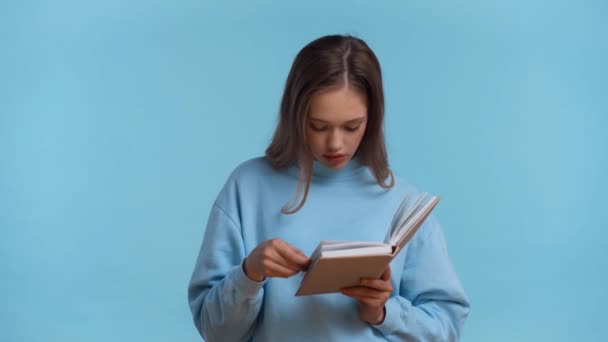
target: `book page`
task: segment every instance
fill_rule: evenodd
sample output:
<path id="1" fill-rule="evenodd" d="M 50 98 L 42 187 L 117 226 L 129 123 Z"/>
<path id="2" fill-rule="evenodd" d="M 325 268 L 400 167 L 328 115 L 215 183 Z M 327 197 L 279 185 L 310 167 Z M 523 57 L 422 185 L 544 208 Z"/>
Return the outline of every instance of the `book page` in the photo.
<path id="1" fill-rule="evenodd" d="M 408 219 L 403 228 L 395 238 L 394 242 L 397 247 L 397 252 L 409 241 L 431 212 L 440 200 L 439 196 L 434 196 L 427 202 L 409 219 Z"/>
<path id="2" fill-rule="evenodd" d="M 352 241 L 348 242 L 339 242 L 326 245 L 327 244 L 322 244 L 322 251 L 338 250 L 343 249 L 350 249 L 370 247 L 379 246 L 386 246 L 385 243 L 370 241 L 371 242 L 361 241 Z"/>
<path id="3" fill-rule="evenodd" d="M 375 246 L 359 247 L 340 249 L 323 250 L 320 256 L 321 258 L 344 257 L 360 256 L 373 255 L 390 255 L 393 249 L 392 246 L 385 244 L 381 244 L 383 245 Z"/>
<path id="4" fill-rule="evenodd" d="M 420 209 L 424 202 L 427 195 L 427 193 L 422 193 L 413 204 L 405 212 L 401 218 L 400 216 L 395 233 L 391 237 L 390 244 L 394 244 L 399 240 L 399 236 L 401 236 L 405 233 L 403 231 L 405 228 L 407 221 Z"/>
<path id="5" fill-rule="evenodd" d="M 400 219 L 402 218 L 404 213 L 408 207 L 408 206 L 410 194 L 408 191 L 405 196 L 396 212 L 395 213 L 391 222 L 391 225 L 388 233 L 385 239 L 385 243 L 390 243 L 391 239 L 396 233 Z"/>
<path id="6" fill-rule="evenodd" d="M 318 259 L 323 254 L 329 251 L 352 250 L 362 248 L 378 247 L 382 248 L 386 248 L 387 244 L 379 242 L 369 241 L 371 242 L 363 241 L 346 241 L 326 240 L 322 240 L 311 255 L 310 258 L 314 260 Z"/>

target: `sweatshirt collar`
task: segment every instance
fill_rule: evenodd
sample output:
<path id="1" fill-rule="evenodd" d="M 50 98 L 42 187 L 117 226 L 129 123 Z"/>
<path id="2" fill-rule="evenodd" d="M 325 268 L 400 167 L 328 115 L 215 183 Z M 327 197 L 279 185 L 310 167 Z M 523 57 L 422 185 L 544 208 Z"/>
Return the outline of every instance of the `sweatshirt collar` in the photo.
<path id="1" fill-rule="evenodd" d="M 327 167 L 317 160 L 313 160 L 313 166 L 312 171 L 313 175 L 313 179 L 347 179 L 352 177 L 358 174 L 365 169 L 365 165 L 361 163 L 360 159 L 356 155 L 344 166 L 338 170 L 334 170 Z M 300 165 L 296 162 L 293 168 L 297 175 L 300 171 Z"/>

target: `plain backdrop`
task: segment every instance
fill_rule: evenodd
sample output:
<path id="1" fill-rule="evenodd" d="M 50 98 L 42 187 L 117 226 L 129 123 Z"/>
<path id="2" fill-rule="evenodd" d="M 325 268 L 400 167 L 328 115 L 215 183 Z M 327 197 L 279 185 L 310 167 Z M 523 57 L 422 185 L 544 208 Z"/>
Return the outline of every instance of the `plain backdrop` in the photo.
<path id="1" fill-rule="evenodd" d="M 463 333 L 462 341 L 605 341 L 605 315 L 608 261 L 608 212 L 605 208 L 608 170 L 608 42 L 608 2 L 573 0 L 458 1 L 278 1 L 130 0 L 82 1 L 4 0 L 0 4 L 0 341 L 199 341 L 191 317 L 185 292 L 202 238 L 210 206 L 231 170 L 244 160 L 262 155 L 274 129 L 284 83 L 295 54 L 309 41 L 329 33 L 349 33 L 365 39 L 381 61 L 386 99 L 386 136 L 391 168 L 424 190 L 443 196 L 436 214 L 443 226 L 453 262 L 473 305 Z"/>

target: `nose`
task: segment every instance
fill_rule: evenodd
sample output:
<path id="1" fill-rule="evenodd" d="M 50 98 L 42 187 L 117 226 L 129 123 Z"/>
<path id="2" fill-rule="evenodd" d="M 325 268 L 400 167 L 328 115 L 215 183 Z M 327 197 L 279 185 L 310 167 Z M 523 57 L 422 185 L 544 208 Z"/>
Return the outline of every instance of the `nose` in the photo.
<path id="1" fill-rule="evenodd" d="M 341 133 L 336 130 L 331 130 L 329 136 L 328 134 L 327 143 L 327 148 L 329 152 L 336 152 L 341 150 L 343 146 L 343 137 Z"/>

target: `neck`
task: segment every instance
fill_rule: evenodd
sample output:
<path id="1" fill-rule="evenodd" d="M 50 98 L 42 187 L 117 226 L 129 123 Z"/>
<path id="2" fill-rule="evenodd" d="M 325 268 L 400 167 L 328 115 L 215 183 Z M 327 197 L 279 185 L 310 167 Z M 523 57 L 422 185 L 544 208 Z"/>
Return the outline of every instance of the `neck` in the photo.
<path id="1" fill-rule="evenodd" d="M 347 179 L 352 177 L 358 174 L 365 169 L 365 165 L 363 165 L 358 157 L 353 157 L 349 162 L 339 169 L 335 170 L 328 167 L 324 165 L 318 160 L 313 160 L 312 171 L 312 179 Z M 296 162 L 292 169 L 297 174 L 299 174 L 301 166 Z"/>

